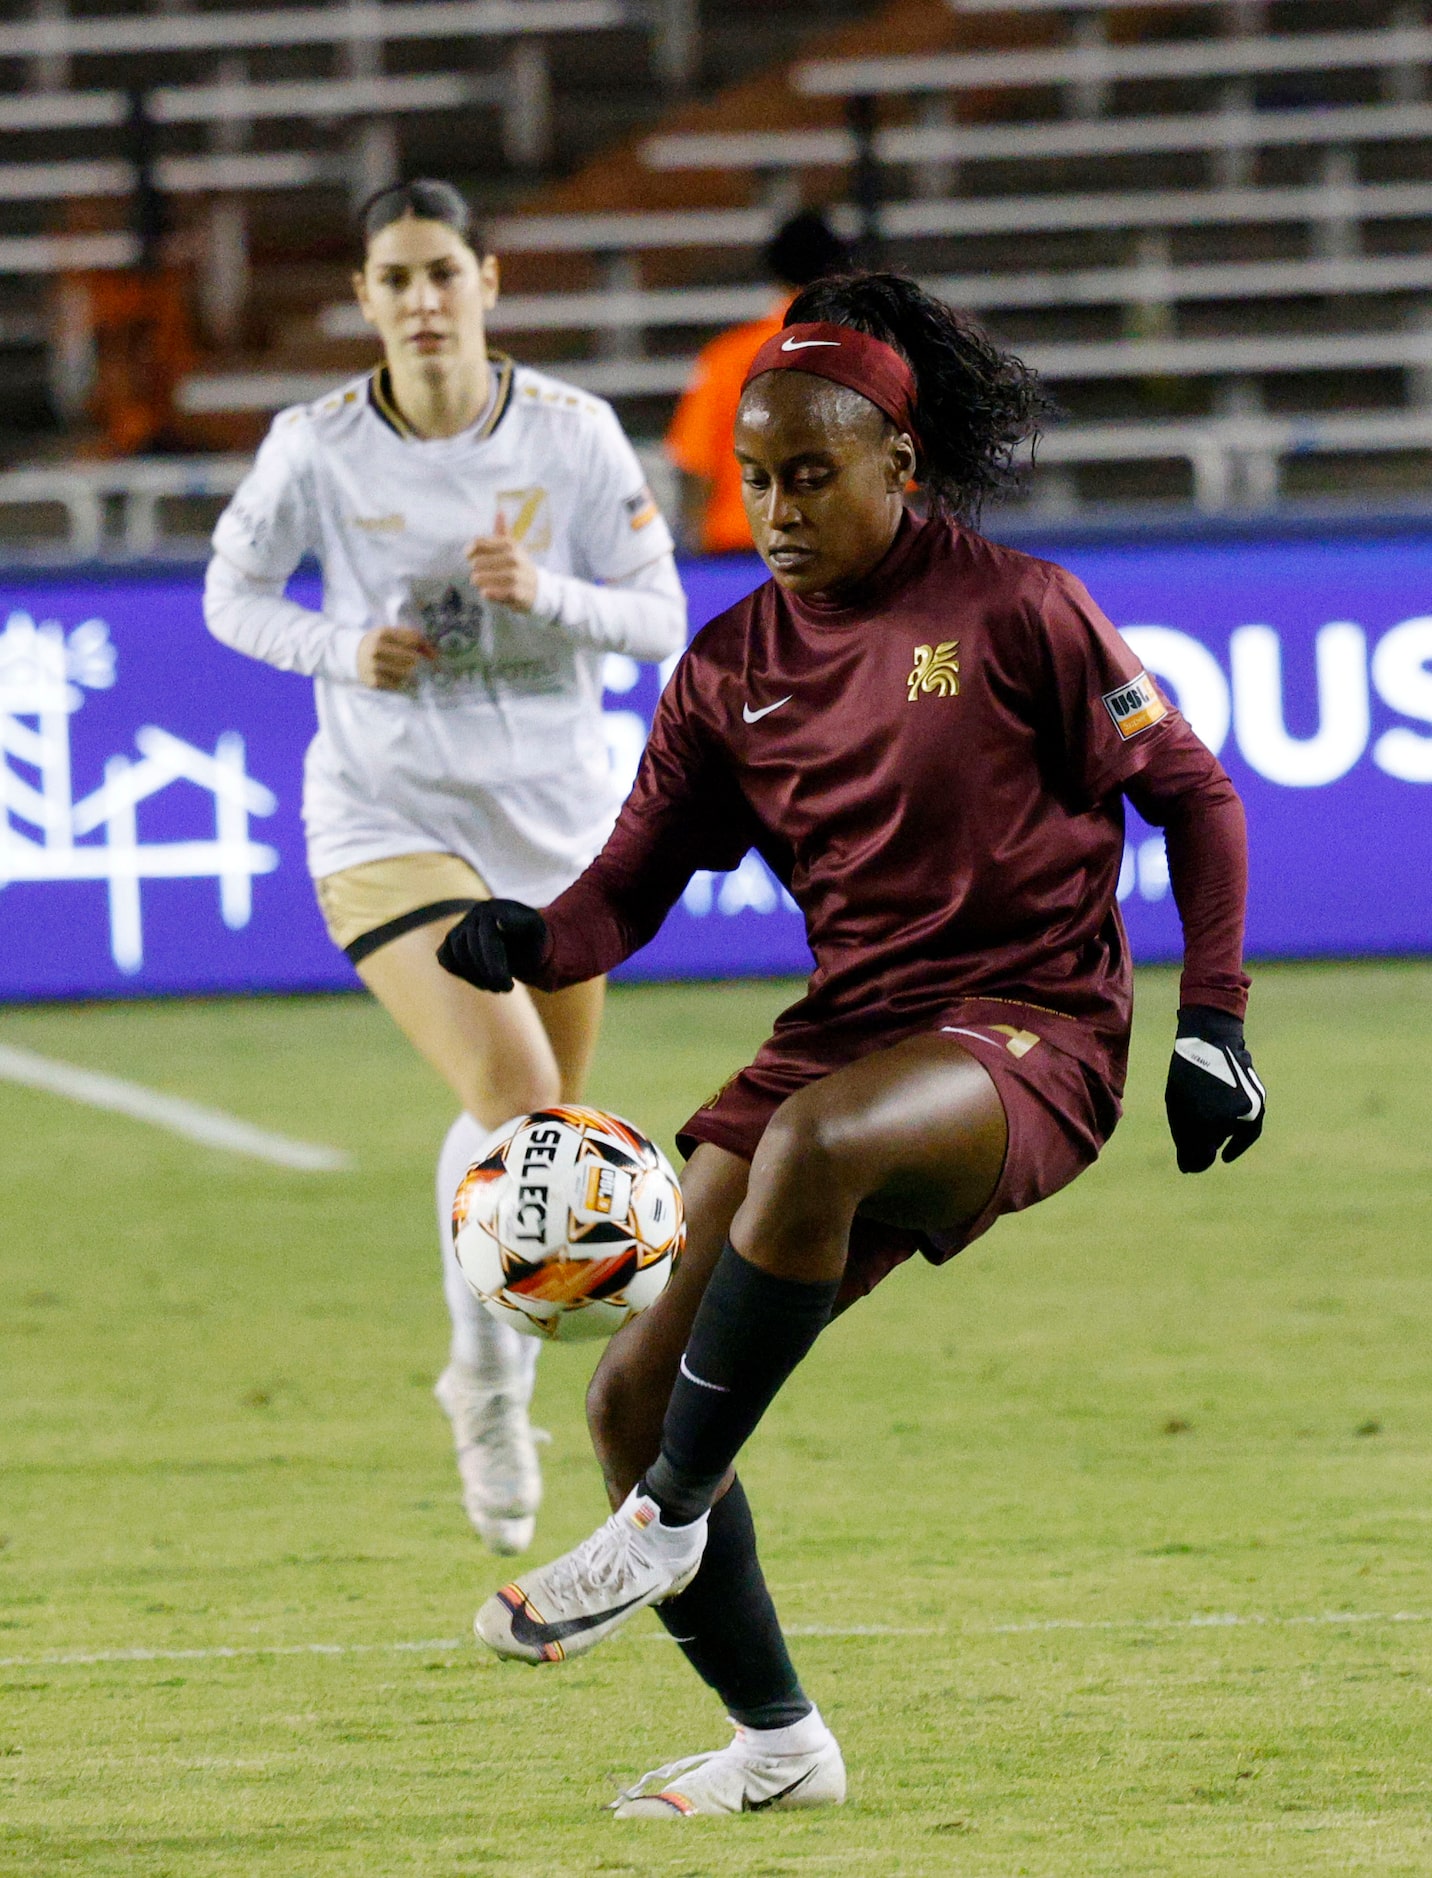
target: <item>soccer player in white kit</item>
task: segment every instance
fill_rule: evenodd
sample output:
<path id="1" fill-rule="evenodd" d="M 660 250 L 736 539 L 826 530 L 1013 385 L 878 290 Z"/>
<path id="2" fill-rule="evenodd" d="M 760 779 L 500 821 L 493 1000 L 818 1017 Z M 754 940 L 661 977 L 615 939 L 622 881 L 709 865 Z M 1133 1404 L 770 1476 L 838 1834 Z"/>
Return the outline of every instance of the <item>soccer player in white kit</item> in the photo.
<path id="1" fill-rule="evenodd" d="M 215 531 L 204 599 L 208 629 L 234 649 L 314 680 L 319 728 L 306 756 L 303 806 L 309 865 L 329 932 L 409 1039 L 446 1080 L 463 1107 L 439 1154 L 436 1201 L 453 1344 L 435 1393 L 452 1422 L 467 1514 L 490 1549 L 518 1553 L 531 1542 L 542 1485 L 527 1414 L 539 1346 L 491 1319 L 468 1291 L 451 1253 L 451 1198 L 485 1134 L 513 1115 L 580 1097 L 600 1021 L 604 982 L 498 998 L 453 979 L 434 958 L 444 933 L 480 899 L 493 895 L 544 905 L 574 881 L 602 846 L 620 802 L 600 716 L 606 654 L 661 661 L 684 647 L 686 614 L 670 536 L 614 412 L 602 401 L 487 349 L 484 317 L 498 296 L 498 267 L 456 189 L 425 179 L 380 191 L 361 214 L 364 257 L 354 291 L 384 347 L 385 364 L 315 403 L 281 412 Z M 321 612 L 284 598 L 286 580 L 310 553 L 323 569 Z"/>

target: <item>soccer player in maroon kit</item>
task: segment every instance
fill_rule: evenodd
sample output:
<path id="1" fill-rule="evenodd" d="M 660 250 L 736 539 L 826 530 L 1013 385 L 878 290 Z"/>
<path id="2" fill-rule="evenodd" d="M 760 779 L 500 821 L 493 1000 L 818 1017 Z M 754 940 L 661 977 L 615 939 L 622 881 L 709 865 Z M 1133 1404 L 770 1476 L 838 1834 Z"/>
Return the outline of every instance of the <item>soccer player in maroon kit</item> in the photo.
<path id="1" fill-rule="evenodd" d="M 759 1055 L 685 1125 L 688 1249 L 664 1296 L 610 1343 L 590 1387 L 590 1427 L 616 1512 L 582 1547 L 507 1586 L 478 1613 L 477 1634 L 500 1654 L 546 1664 L 588 1649 L 649 1603 L 729 1710 L 738 1732 L 729 1747 L 657 1770 L 614 1803 L 621 1816 L 680 1816 L 839 1802 L 846 1782 L 838 1744 L 797 1680 L 760 1570 L 750 1512 L 732 1463 L 773 1397 L 831 1317 L 916 1251 L 939 1265 L 1006 1214 L 1047 1198 L 1093 1162 L 1119 1118 L 1131 1015 L 1131 965 L 1116 896 L 1127 798 L 1164 833 L 1186 952 L 1166 1107 L 1181 1170 L 1238 1156 L 1261 1132 L 1265 1098 L 1243 1042 L 1246 852 L 1242 808 L 1226 775 L 1073 576 L 961 525 L 1009 477 L 1011 456 L 1046 408 L 1035 381 L 965 321 L 900 275 L 817 282 L 752 361 L 734 437 L 753 534 L 773 578 L 697 635 L 663 695 L 637 781 L 606 847 L 576 884 L 542 912 L 506 900 L 479 903 L 443 944 L 443 964 L 491 992 L 521 981 L 551 990 L 606 972 L 650 939 L 696 869 L 729 870 L 754 846 L 801 905 L 816 966 L 805 996 L 781 1016 Z"/>

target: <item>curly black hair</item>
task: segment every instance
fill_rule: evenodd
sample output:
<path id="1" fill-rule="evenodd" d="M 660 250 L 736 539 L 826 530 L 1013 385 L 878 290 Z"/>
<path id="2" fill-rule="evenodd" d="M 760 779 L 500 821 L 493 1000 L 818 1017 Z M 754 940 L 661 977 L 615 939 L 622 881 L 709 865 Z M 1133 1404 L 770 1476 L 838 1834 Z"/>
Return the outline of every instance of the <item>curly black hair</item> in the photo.
<path id="1" fill-rule="evenodd" d="M 970 522 L 977 520 L 985 500 L 1017 488 L 1021 472 L 1014 459 L 1021 443 L 1037 440 L 1043 424 L 1058 411 L 1037 377 L 1017 356 L 1000 350 L 972 321 L 921 288 L 913 279 L 895 272 L 872 272 L 821 279 L 798 293 L 785 314 L 785 323 L 830 322 L 848 326 L 888 343 L 908 361 L 916 380 L 915 422 L 919 432 L 917 479 L 930 513 Z"/>

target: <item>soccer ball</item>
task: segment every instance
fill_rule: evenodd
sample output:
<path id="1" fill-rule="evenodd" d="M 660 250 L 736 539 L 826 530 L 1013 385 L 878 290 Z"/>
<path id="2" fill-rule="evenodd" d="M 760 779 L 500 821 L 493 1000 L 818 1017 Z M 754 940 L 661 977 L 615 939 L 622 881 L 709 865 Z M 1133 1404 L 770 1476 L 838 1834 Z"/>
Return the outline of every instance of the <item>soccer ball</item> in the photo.
<path id="1" fill-rule="evenodd" d="M 454 1250 L 467 1284 L 493 1317 L 527 1334 L 555 1341 L 607 1337 L 654 1302 L 666 1286 L 685 1242 L 684 1208 L 676 1177 L 660 1149 L 627 1121 L 595 1108 L 564 1106 L 545 1109 L 505 1124 L 489 1138 L 457 1189 L 453 1213 Z"/>

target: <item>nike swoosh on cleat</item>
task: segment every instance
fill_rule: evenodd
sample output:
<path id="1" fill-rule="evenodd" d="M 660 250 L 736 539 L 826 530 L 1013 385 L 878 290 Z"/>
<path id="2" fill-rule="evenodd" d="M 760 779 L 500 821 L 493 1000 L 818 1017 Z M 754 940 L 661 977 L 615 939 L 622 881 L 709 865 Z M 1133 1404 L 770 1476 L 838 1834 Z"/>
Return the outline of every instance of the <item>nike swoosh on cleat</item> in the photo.
<path id="1" fill-rule="evenodd" d="M 780 349 L 785 352 L 791 352 L 814 347 L 839 347 L 840 342 L 826 341 L 796 341 L 792 339 L 786 339 Z"/>
<path id="2" fill-rule="evenodd" d="M 533 1647 L 557 1642 L 592 1629 L 638 1606 L 642 1601 L 640 1596 L 608 1610 L 550 1623 L 540 1622 L 529 1616 L 526 1601 L 514 1608 L 502 1592 L 499 1597 L 511 1613 L 511 1630 L 514 1641 Z"/>
<path id="3" fill-rule="evenodd" d="M 793 694 L 787 696 L 758 710 L 753 711 L 748 702 L 743 704 L 743 718 L 746 724 L 753 724 L 790 702 Z"/>
<path id="4" fill-rule="evenodd" d="M 766 1810 L 794 1794 L 809 1781 L 818 1770 L 817 1766 L 813 1766 L 787 1787 L 764 1799 L 753 1802 L 746 1794 L 742 1796 L 742 1812 L 751 1812 Z"/>

